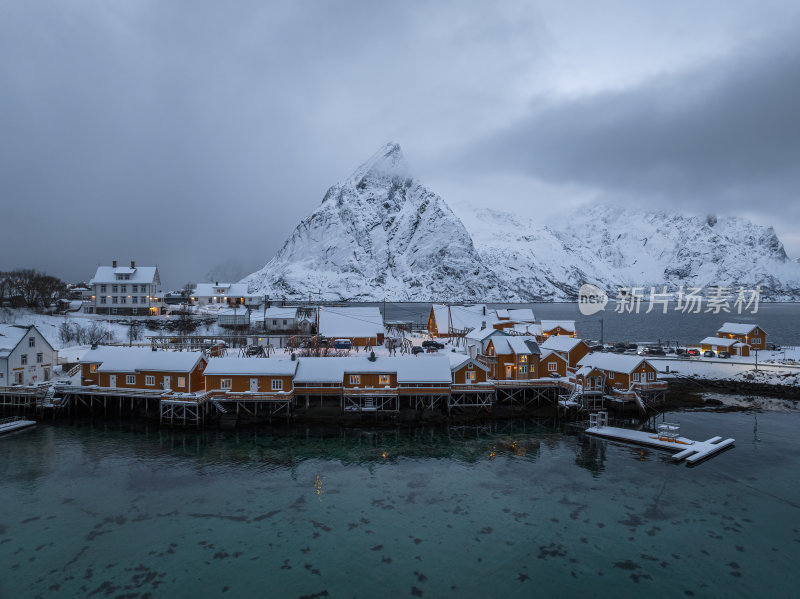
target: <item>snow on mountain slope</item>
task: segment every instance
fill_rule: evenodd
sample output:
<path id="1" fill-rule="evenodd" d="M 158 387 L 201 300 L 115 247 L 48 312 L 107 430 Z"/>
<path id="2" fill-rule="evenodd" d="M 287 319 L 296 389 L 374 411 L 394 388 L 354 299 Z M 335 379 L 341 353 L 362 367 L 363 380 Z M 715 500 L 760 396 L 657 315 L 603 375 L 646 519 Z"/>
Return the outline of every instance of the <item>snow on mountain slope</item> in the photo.
<path id="1" fill-rule="evenodd" d="M 443 298 L 462 300 L 508 297 L 505 288 L 492 271 L 483 265 L 464 226 L 440 197 L 426 188 L 410 175 L 400 147 L 392 142 L 382 148 L 347 179 L 331 187 L 317 210 L 301 222 L 276 256 L 261 270 L 245 278 L 250 291 L 275 297 L 304 298 L 310 294 L 325 299 L 379 300 L 386 297 L 396 301 L 431 300 Z"/>
<path id="2" fill-rule="evenodd" d="M 457 211 L 470 231 L 484 263 L 496 265 L 495 272 L 523 297 L 559 300 L 573 298 L 578 287 L 585 282 L 597 284 L 613 295 L 619 286 L 661 287 L 665 285 L 673 291 L 682 286 L 706 287 L 715 285 L 751 288 L 761 285 L 765 299 L 785 300 L 800 298 L 800 267 L 786 257 L 783 247 L 772 228 L 756 225 L 745 219 L 733 217 L 714 218 L 641 211 L 598 205 L 578 210 L 563 219 L 564 226 L 548 226 L 531 219 L 489 209 Z"/>
<path id="3" fill-rule="evenodd" d="M 800 264 L 788 259 L 774 230 L 737 217 L 716 218 L 640 211 L 600 205 L 585 207 L 559 218 L 558 223 L 548 224 L 530 217 L 486 208 L 476 209 L 456 205 L 456 214 L 440 197 L 412 178 L 399 146 L 390 142 L 346 179 L 330 188 L 318 209 L 301 222 L 276 256 L 263 269 L 244 278 L 251 292 L 277 297 L 368 300 L 421 301 L 541 301 L 574 299 L 581 284 L 591 282 L 615 296 L 619 286 L 680 288 L 714 286 L 762 288 L 764 300 L 800 300 Z"/>

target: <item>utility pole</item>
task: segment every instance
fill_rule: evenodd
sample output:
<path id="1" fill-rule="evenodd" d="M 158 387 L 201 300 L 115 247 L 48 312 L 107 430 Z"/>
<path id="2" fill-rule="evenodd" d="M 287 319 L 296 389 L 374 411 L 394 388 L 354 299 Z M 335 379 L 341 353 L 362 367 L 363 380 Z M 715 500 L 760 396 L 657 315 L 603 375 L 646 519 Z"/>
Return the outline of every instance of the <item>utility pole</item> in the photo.
<path id="1" fill-rule="evenodd" d="M 604 320 L 602 317 L 600 320 L 600 344 L 604 346 Z"/>

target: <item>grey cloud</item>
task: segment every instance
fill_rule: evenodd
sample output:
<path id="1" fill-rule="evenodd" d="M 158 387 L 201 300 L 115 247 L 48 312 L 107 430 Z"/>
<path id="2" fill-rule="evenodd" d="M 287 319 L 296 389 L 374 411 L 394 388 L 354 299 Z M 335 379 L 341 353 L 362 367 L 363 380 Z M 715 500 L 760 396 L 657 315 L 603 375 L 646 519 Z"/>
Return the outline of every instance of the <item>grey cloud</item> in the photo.
<path id="1" fill-rule="evenodd" d="M 600 196 L 632 198 L 639 203 L 658 202 L 673 207 L 705 210 L 753 211 L 754 204 L 778 219 L 788 205 L 797 203 L 800 180 L 800 76 L 800 38 L 784 36 L 758 45 L 745 45 L 737 52 L 688 72 L 664 74 L 636 87 L 565 101 L 538 102 L 524 119 L 472 145 L 467 152 L 469 164 L 488 164 L 490 169 L 518 171 L 552 184 L 576 184 L 596 189 Z"/>

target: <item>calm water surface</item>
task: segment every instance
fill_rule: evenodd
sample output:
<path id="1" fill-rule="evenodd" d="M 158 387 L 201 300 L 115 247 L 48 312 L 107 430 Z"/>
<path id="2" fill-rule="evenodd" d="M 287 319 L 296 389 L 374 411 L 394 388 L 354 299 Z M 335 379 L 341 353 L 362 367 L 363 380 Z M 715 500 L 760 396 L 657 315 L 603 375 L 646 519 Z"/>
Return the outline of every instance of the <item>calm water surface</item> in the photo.
<path id="1" fill-rule="evenodd" d="M 799 413 L 691 413 L 667 416 L 680 419 L 686 436 L 703 439 L 716 435 L 736 437 L 737 447 L 695 468 L 670 463 L 664 453 L 602 441 L 529 423 L 405 432 L 353 430 L 266 430 L 231 433 L 189 433 L 103 426 L 44 425 L 0 440 L 0 552 L 2 597 L 441 597 L 552 596 L 796 597 L 800 550 Z"/>

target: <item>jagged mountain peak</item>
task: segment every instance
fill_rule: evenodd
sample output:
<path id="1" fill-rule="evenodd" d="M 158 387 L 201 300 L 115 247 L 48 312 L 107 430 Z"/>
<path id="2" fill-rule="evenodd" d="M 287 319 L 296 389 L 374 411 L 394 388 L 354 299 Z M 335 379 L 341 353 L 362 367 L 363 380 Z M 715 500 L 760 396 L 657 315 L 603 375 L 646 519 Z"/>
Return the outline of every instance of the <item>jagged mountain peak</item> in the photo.
<path id="1" fill-rule="evenodd" d="M 396 181 L 411 178 L 410 170 L 406 161 L 405 157 L 399 144 L 394 142 L 387 142 L 371 157 L 354 171 L 347 181 L 357 186 L 364 186 L 369 181 L 375 182 Z"/>

